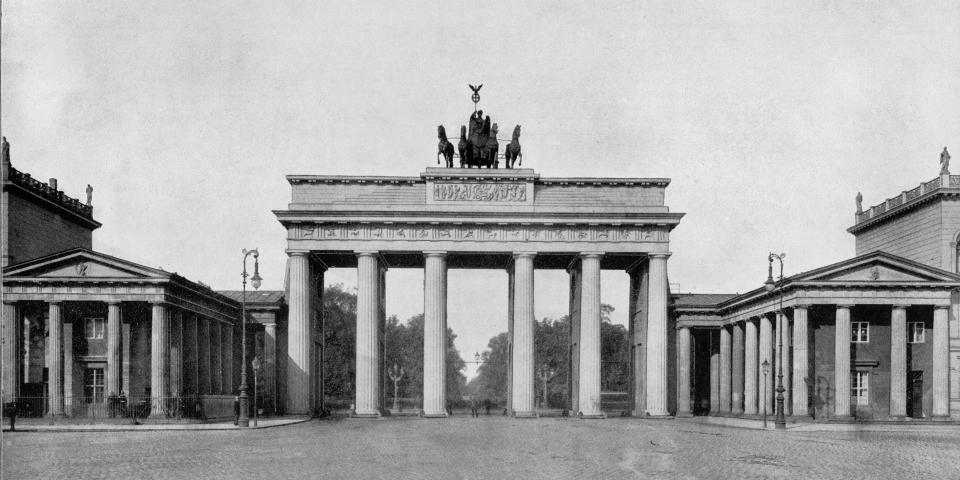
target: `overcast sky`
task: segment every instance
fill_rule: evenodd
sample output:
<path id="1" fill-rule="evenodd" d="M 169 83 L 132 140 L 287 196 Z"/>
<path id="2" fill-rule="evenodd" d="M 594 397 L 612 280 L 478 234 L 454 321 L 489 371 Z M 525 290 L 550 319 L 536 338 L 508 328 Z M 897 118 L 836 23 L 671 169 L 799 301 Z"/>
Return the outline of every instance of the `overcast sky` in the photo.
<path id="1" fill-rule="evenodd" d="M 960 2 L 800 1 L 796 2 L 638 2 L 522 2 L 393 2 L 361 6 L 348 2 L 55 2 L 6 0 L 2 5 L 2 133 L 11 142 L 13 166 L 42 179 L 56 177 L 65 193 L 83 200 L 86 184 L 93 184 L 94 217 L 105 225 L 93 235 L 95 249 L 150 266 L 158 266 L 220 289 L 239 289 L 241 248 L 260 247 L 265 289 L 282 289 L 286 235 L 271 210 L 285 208 L 291 193 L 285 174 L 417 175 L 435 162 L 437 124 L 455 132 L 473 110 L 467 83 L 483 83 L 481 106 L 508 134 L 514 124 L 523 124 L 524 165 L 545 177 L 582 176 L 671 177 L 665 200 L 672 210 L 687 214 L 671 236 L 670 281 L 684 292 L 743 292 L 765 280 L 767 252 L 786 252 L 787 275 L 852 257 L 854 197 L 861 190 L 866 207 L 937 176 L 940 149 L 952 145 L 960 153 Z M 455 271 L 450 274 L 450 325 L 461 336 L 457 344 L 467 360 L 506 325 L 506 274 Z M 394 270 L 388 274 L 388 313 L 405 318 L 422 311 L 422 273 Z M 536 316 L 558 317 L 566 309 L 567 283 L 561 272 L 537 272 Z M 601 300 L 616 307 L 615 321 L 625 321 L 627 275 L 606 271 Z M 329 272 L 327 281 L 355 286 L 354 270 Z M 492 301 L 475 303 L 477 291 L 488 293 Z"/>

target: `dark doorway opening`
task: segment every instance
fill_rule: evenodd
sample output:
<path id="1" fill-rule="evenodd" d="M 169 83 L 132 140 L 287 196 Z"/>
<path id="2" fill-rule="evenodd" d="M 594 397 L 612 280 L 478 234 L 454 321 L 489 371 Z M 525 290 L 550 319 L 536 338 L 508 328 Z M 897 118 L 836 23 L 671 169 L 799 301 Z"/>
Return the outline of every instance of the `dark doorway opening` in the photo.
<path id="1" fill-rule="evenodd" d="M 907 414 L 909 417 L 918 418 L 923 416 L 923 371 L 910 371 L 908 377 L 907 400 Z"/>

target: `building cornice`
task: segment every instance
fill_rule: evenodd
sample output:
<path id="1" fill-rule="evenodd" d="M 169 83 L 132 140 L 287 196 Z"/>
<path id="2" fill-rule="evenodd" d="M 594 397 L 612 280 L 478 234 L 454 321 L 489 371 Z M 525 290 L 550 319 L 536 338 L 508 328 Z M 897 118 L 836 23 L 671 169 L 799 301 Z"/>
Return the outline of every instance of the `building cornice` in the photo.
<path id="1" fill-rule="evenodd" d="M 883 202 L 856 214 L 856 224 L 846 230 L 851 234 L 855 234 L 901 215 L 914 209 L 939 199 L 960 197 L 960 175 L 941 175 L 932 180 L 921 184 L 913 189 L 904 191 L 899 195 L 887 199 Z"/>

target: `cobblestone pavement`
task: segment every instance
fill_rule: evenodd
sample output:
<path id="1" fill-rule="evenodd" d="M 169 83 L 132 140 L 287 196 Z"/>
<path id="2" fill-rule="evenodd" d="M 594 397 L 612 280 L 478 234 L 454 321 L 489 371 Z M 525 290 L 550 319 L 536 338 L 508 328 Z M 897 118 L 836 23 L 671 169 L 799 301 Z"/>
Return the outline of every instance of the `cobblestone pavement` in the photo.
<path id="1" fill-rule="evenodd" d="M 246 431 L 170 431 L 78 433 L 74 432 L 3 434 L 3 479 L 67 478 L 72 479 L 190 478 L 203 479 L 395 478 L 479 479 L 522 478 L 678 478 L 897 478 L 960 478 L 960 427 L 915 431 L 881 432 L 786 432 L 750 430 L 667 420 L 616 419 L 589 421 L 562 418 L 520 419 L 493 417 L 456 417 L 444 420 L 404 419 L 374 420 L 322 420 L 269 429 Z"/>

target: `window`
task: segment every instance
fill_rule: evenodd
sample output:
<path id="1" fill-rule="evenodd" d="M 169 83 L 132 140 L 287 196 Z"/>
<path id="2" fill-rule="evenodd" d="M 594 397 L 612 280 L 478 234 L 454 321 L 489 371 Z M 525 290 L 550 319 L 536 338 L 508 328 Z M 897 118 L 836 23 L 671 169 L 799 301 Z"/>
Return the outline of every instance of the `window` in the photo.
<path id="1" fill-rule="evenodd" d="M 104 368 L 88 368 L 85 370 L 84 391 L 85 401 L 88 403 L 102 403 L 104 399 L 105 384 L 104 373 Z"/>
<path id="2" fill-rule="evenodd" d="M 852 334 L 851 339 L 852 343 L 869 343 L 869 322 L 852 322 Z"/>
<path id="3" fill-rule="evenodd" d="M 857 406 L 864 406 L 869 404 L 869 372 L 863 371 L 855 371 L 851 373 L 851 403 Z"/>
<path id="4" fill-rule="evenodd" d="M 910 322 L 908 325 L 908 333 L 909 343 L 924 343 L 925 326 L 924 322 Z"/>
<path id="5" fill-rule="evenodd" d="M 105 331 L 105 321 L 101 318 L 85 318 L 85 337 L 88 339 L 103 339 Z"/>

